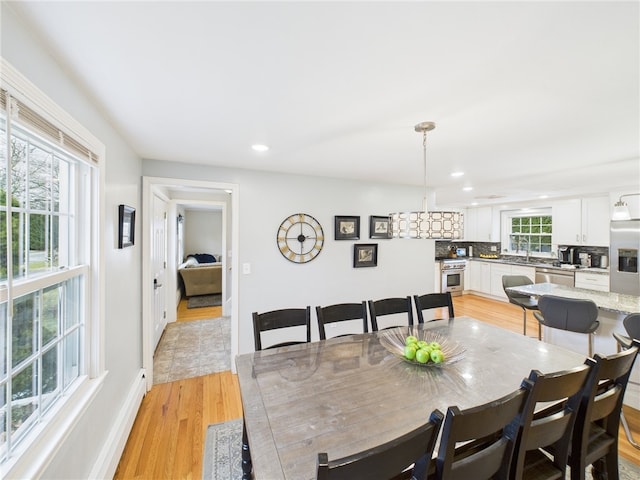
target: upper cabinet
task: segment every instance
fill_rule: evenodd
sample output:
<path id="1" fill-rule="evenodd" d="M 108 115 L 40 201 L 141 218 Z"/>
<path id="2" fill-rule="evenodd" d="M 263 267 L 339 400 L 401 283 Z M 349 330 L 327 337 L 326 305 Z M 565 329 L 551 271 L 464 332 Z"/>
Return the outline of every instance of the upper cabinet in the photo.
<path id="1" fill-rule="evenodd" d="M 500 242 L 500 223 L 499 216 L 494 219 L 494 212 L 492 207 L 479 207 L 477 208 L 471 208 L 467 209 L 464 220 L 464 240 L 482 242 Z"/>
<path id="2" fill-rule="evenodd" d="M 554 203 L 552 208 L 553 218 L 553 243 L 559 245 L 572 245 L 609 246 L 610 202 L 608 196 L 604 196 L 562 201 Z"/>

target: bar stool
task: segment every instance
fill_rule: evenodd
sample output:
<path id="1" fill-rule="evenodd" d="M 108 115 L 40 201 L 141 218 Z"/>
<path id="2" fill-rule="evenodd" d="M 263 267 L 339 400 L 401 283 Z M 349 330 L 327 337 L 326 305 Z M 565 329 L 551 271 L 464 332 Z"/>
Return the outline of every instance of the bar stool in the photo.
<path id="1" fill-rule="evenodd" d="M 538 302 L 536 299 L 529 296 L 513 292 L 507 290 L 507 288 L 533 284 L 534 283 L 529 277 L 522 275 L 504 275 L 502 278 L 503 288 L 508 298 L 510 303 L 521 307 L 523 311 L 523 335 L 526 335 L 527 310 L 538 310 Z M 538 339 L 541 340 L 541 329 L 539 325 L 538 335 Z"/>

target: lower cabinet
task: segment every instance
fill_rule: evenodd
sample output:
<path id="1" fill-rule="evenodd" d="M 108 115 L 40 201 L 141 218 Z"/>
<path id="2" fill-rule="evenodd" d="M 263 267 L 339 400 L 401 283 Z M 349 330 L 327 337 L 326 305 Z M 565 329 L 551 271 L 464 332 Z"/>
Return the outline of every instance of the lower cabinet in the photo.
<path id="1" fill-rule="evenodd" d="M 575 288 L 582 288 L 599 291 L 609 292 L 609 275 L 605 274 L 577 271 L 575 274 Z"/>
<path id="2" fill-rule="evenodd" d="M 502 279 L 503 275 L 523 275 L 529 277 L 533 282 L 535 278 L 535 268 L 523 266 L 479 261 L 469 261 L 470 280 L 469 289 L 477 292 L 486 294 L 507 301 L 507 297 L 502 286 Z"/>

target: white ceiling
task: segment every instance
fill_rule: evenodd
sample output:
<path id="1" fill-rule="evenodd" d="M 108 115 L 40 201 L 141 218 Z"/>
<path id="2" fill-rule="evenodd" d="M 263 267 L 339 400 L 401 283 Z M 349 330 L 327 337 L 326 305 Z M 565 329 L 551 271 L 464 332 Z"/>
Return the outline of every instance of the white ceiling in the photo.
<path id="1" fill-rule="evenodd" d="M 484 204 L 617 190 L 640 191 L 640 53 L 639 2 L 353 2 L 50 2 L 18 2 L 11 7 L 37 30 L 57 58 L 81 83 L 142 158 L 418 185 L 423 183 L 422 138 L 412 127 L 422 121 L 435 121 L 438 127 L 428 136 L 428 182 L 439 205 L 465 206 L 476 200 Z M 268 143 L 270 151 L 259 155 L 249 148 L 254 143 Z M 449 177 L 455 169 L 466 173 L 459 179 Z M 470 193 L 461 191 L 465 185 L 474 187 Z"/>

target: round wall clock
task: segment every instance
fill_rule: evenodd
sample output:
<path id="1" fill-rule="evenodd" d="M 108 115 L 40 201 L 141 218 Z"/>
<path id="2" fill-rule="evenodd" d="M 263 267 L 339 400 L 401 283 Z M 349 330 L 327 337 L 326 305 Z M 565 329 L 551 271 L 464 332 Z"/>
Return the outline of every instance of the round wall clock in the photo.
<path id="1" fill-rule="evenodd" d="M 306 263 L 316 258 L 322 249 L 324 242 L 324 235 L 323 230 L 320 224 L 313 216 L 302 213 L 297 213 L 286 218 L 281 224 L 278 230 L 277 237 L 277 242 L 279 250 L 286 259 L 295 263 Z"/>

